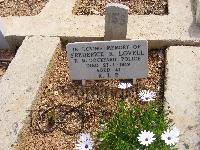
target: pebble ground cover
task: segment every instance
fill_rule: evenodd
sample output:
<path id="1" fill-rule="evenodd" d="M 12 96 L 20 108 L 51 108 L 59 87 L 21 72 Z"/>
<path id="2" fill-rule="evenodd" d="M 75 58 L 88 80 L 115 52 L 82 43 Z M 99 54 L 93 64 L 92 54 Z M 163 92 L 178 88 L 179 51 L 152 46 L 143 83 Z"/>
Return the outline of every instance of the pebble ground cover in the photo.
<path id="1" fill-rule="evenodd" d="M 6 70 L 9 65 L 9 64 L 14 57 L 15 56 L 15 52 L 14 52 L 10 50 L 7 50 L 3 49 L 5 50 L 0 50 L 0 80 L 4 74 Z"/>
<path id="2" fill-rule="evenodd" d="M 167 0 L 77 0 L 76 4 L 73 10 L 73 13 L 77 15 L 104 15 L 105 9 L 106 4 L 111 3 L 119 3 L 125 5 L 129 7 L 129 15 L 147 15 L 151 14 L 158 15 L 164 15 L 168 13 L 168 7 Z"/>
<path id="3" fill-rule="evenodd" d="M 0 16 L 4 17 L 11 16 L 31 16 L 39 14 L 39 13 L 49 0 L 0 0 Z"/>

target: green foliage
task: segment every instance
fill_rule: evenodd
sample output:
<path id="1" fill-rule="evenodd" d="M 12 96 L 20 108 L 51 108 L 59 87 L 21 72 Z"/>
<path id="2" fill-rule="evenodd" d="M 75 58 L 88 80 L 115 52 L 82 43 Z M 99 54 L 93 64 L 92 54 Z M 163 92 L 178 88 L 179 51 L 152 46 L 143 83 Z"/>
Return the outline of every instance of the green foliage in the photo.
<path id="1" fill-rule="evenodd" d="M 185 143 L 183 144 L 185 148 L 185 149 L 189 149 L 189 145 Z"/>
<path id="2" fill-rule="evenodd" d="M 118 110 L 113 116 L 111 120 L 105 121 L 103 122 L 106 126 L 105 130 L 98 133 L 99 138 L 103 140 L 100 142 L 99 149 L 102 150 L 138 150 L 136 149 L 143 150 L 169 150 L 173 149 L 173 148 L 165 144 L 163 140 L 161 140 L 161 135 L 168 127 L 169 129 L 169 125 L 167 117 L 167 113 L 163 111 L 163 107 L 161 101 L 157 100 L 158 101 L 150 102 L 144 105 L 136 104 L 131 108 L 128 109 L 125 105 L 124 102 L 120 102 L 118 106 Z M 138 135 L 144 130 L 150 131 L 154 133 L 156 137 L 156 140 L 148 146 L 141 145 L 137 139 Z"/>
<path id="3" fill-rule="evenodd" d="M 48 127 L 50 127 L 54 126 L 55 122 L 55 112 L 53 109 L 51 112 L 50 110 L 47 114 L 48 122 Z"/>

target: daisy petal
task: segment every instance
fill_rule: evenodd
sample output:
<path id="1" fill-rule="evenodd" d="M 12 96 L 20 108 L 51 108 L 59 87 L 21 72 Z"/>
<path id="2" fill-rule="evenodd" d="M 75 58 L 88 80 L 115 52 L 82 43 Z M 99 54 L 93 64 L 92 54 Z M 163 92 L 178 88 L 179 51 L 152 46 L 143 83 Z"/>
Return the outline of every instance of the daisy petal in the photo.
<path id="1" fill-rule="evenodd" d="M 140 91 L 138 95 L 139 95 L 140 99 L 143 101 L 153 101 L 155 96 L 156 96 L 156 93 L 152 91 L 148 90 L 144 90 Z"/>
<path id="2" fill-rule="evenodd" d="M 171 146 L 172 145 L 176 145 L 174 144 L 178 143 L 179 139 L 179 136 L 178 138 L 180 131 L 176 128 L 171 129 L 173 130 L 168 129 L 162 133 L 161 138 L 161 139 L 165 141 L 166 144 Z"/>
<path id="3" fill-rule="evenodd" d="M 80 137 L 77 144 L 75 145 L 75 149 L 78 150 L 92 150 L 92 148 L 94 144 L 94 142 L 91 137 L 90 134 L 80 134 Z"/>
<path id="4" fill-rule="evenodd" d="M 149 145 L 157 138 L 152 137 L 155 135 L 152 133 L 152 132 L 144 130 L 145 131 L 140 132 L 142 133 L 140 134 L 139 135 L 137 138 L 140 143 L 140 144 L 148 146 Z"/>
<path id="5" fill-rule="evenodd" d="M 118 88 L 122 89 L 126 89 L 132 86 L 132 84 L 130 83 L 120 83 L 118 86 Z"/>

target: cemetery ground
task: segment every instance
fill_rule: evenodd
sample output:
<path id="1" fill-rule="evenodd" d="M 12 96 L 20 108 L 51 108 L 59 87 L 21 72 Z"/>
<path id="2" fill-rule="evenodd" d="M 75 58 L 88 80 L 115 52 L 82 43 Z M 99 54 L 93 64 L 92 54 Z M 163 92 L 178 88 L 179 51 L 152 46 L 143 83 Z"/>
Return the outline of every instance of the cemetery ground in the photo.
<path id="1" fill-rule="evenodd" d="M 24 149 L 65 149 L 72 150 L 79 137 L 79 129 L 83 133 L 94 133 L 102 129 L 100 121 L 104 119 L 110 119 L 112 113 L 116 112 L 117 106 L 120 100 L 125 100 L 127 105 L 133 105 L 138 97 L 138 92 L 141 90 L 149 89 L 156 92 L 157 97 L 163 99 L 163 93 L 165 64 L 164 50 L 149 50 L 149 63 L 148 65 L 149 71 L 147 79 L 138 79 L 136 85 L 126 90 L 118 89 L 119 80 L 103 81 L 87 81 L 87 86 L 82 86 L 80 81 L 71 81 L 69 78 L 69 70 L 66 56 L 67 56 L 65 48 L 57 48 L 56 52 L 47 75 L 38 96 L 31 109 L 31 119 L 27 125 L 23 130 L 16 148 L 21 150 Z M 55 106 L 60 106 L 56 109 L 70 109 L 66 107 L 78 107 L 84 115 L 82 119 L 79 113 L 72 111 L 65 121 L 64 128 L 67 132 L 65 133 L 57 127 L 53 132 L 46 133 L 48 126 L 48 119 L 46 115 L 44 120 L 38 120 L 39 114 Z M 40 124 L 40 128 L 38 128 L 38 124 Z M 73 135 L 69 135 L 70 132 Z"/>
<path id="2" fill-rule="evenodd" d="M 180 139 L 177 145 L 178 149 L 183 150 L 189 149 L 190 150 L 200 150 L 200 118 L 199 114 L 200 106 L 200 39 L 200 31 L 198 23 L 200 22 L 198 7 L 199 7 L 199 0 L 159 0 L 155 1 L 151 0 L 135 0 L 134 3 L 128 3 L 132 0 L 114 0 L 98 1 L 78 0 L 48 0 L 18 1 L 0 0 L 0 15 L 7 32 L 2 34 L 8 42 L 12 51 L 8 50 L 0 50 L 0 59 L 13 59 L 10 64 L 0 61 L 0 149 L 20 149 L 18 150 L 31 149 L 73 149 L 79 138 L 80 133 L 90 133 L 94 141 L 97 140 L 97 132 L 106 129 L 101 123 L 102 120 L 110 120 L 112 117 L 112 113 L 117 112 L 117 104 L 123 100 L 128 108 L 138 102 L 139 98 L 138 93 L 144 89 L 156 92 L 156 97 L 160 99 L 166 111 L 170 105 L 170 117 L 176 125 L 181 131 Z M 69 69 L 67 55 L 66 44 L 76 42 L 105 41 L 105 24 L 104 7 L 107 2 L 118 2 L 126 5 L 130 7 L 129 12 L 126 39 L 130 40 L 135 39 L 145 39 L 149 42 L 148 49 L 149 53 L 148 68 L 148 77 L 143 79 L 137 79 L 137 84 L 124 90 L 118 88 L 119 82 L 132 82 L 132 80 L 117 80 L 87 81 L 85 86 L 82 86 L 81 81 L 71 81 L 69 77 Z M 64 119 L 62 115 L 67 112 L 67 114 Z M 144 103 L 139 102 L 142 107 Z M 15 4 L 15 9 L 11 8 Z M 59 122 L 64 123 L 59 126 Z M 17 51 L 16 55 L 13 51 Z"/>
<path id="3" fill-rule="evenodd" d="M 4 50 L 0 50 L 0 80 L 4 74 L 6 70 L 9 65 L 10 61 L 11 63 L 13 56 L 14 58 L 15 52 L 12 51 L 7 49 L 7 51 L 5 48 Z"/>
<path id="4" fill-rule="evenodd" d="M 129 14 L 138 14 L 142 15 L 145 14 L 149 14 L 162 15 L 167 14 L 167 0 L 160 0 L 156 1 L 146 0 L 130 0 L 126 1 L 116 0 L 91 0 L 93 1 L 87 0 L 77 0 L 76 4 L 73 10 L 74 14 L 81 15 L 88 15 L 92 14 L 103 15 L 105 5 L 112 2 L 119 3 L 126 5 L 130 8 L 130 10 Z M 0 3 L 0 16 L 4 17 L 11 16 L 31 16 L 39 14 L 48 1 L 49 0 L 22 0 L 18 1 L 10 0 L 1 0 Z"/>
<path id="5" fill-rule="evenodd" d="M 39 14 L 41 10 L 45 5 L 48 1 L 49 0 L 18 0 L 20 1 L 12 0 L 1 0 L 0 3 L 0 16 L 4 17 L 11 16 L 30 16 Z"/>

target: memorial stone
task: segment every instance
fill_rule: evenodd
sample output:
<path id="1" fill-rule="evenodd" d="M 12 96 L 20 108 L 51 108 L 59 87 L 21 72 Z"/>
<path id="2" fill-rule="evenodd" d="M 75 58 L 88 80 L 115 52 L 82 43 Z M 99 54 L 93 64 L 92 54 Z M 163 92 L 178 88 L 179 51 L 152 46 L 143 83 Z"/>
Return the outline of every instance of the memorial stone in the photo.
<path id="1" fill-rule="evenodd" d="M 148 67 L 148 44 L 146 40 L 120 40 L 116 41 L 103 41 L 85 42 L 69 43 L 66 47 L 68 55 L 68 60 L 70 72 L 70 78 L 73 80 L 91 80 L 114 79 L 124 79 L 143 78 L 147 77 Z"/>
<path id="2" fill-rule="evenodd" d="M 105 34 L 104 36 L 105 40 L 122 40 L 126 39 L 127 30 L 128 16 L 128 7 L 124 5 L 116 3 L 111 3 L 107 5 L 105 9 Z"/>

